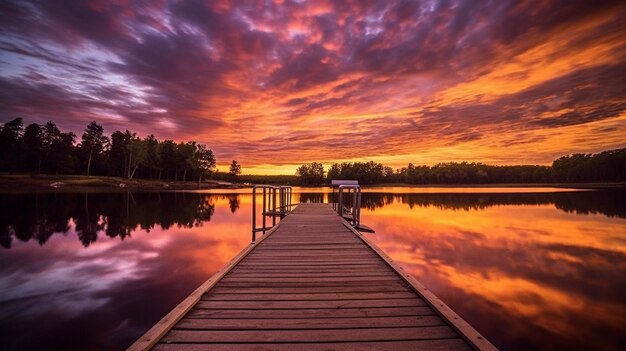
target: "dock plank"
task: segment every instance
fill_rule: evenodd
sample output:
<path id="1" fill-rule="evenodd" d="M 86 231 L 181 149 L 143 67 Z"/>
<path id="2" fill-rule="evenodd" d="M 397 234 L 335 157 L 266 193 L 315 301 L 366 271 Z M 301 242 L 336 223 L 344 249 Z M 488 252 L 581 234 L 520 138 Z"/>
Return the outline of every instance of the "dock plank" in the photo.
<path id="1" fill-rule="evenodd" d="M 226 309 L 222 310 L 196 309 L 191 310 L 183 319 L 188 318 L 287 318 L 351 318 L 374 317 L 416 316 L 433 315 L 437 314 L 429 307 L 424 306 L 420 307 L 397 307 L 375 308 L 350 308 L 338 309 L 334 308 L 328 309 L 301 309 L 261 310 L 257 309 L 241 310 Z"/>
<path id="2" fill-rule="evenodd" d="M 213 330 L 242 329 L 253 329 L 257 330 L 270 329 L 345 329 L 368 328 L 405 327 L 441 326 L 446 324 L 439 316 L 429 316 L 391 317 L 355 318 L 322 318 L 300 319 L 262 319 L 258 318 L 254 319 L 185 319 L 176 325 L 175 329 L 209 329 Z"/>
<path id="3" fill-rule="evenodd" d="M 387 351 L 391 350 L 398 351 L 449 351 L 453 350 L 464 351 L 471 350 L 464 340 L 457 338 L 455 339 L 423 340 L 409 340 L 386 342 L 361 342 L 339 343 L 282 343 L 246 344 L 242 343 L 232 344 L 208 344 L 211 351 L 307 351 L 330 350 L 357 351 Z M 207 344 L 159 344 L 153 349 L 157 351 L 207 351 Z"/>
<path id="4" fill-rule="evenodd" d="M 420 299 L 408 298 L 402 299 L 381 299 L 339 300 L 323 300 L 319 301 L 309 300 L 268 301 L 213 301 L 201 300 L 196 306 L 201 309 L 299 309 L 306 308 L 310 309 L 319 308 L 333 308 L 337 309 L 344 308 L 367 307 L 404 307 L 425 306 L 425 302 Z"/>
<path id="5" fill-rule="evenodd" d="M 328 342 L 380 341 L 385 341 L 409 339 L 438 339 L 455 338 L 459 336 L 448 326 L 435 326 L 433 327 L 406 327 L 384 328 L 348 329 L 327 329 L 293 330 L 276 329 L 270 330 L 192 330 L 172 330 L 163 338 L 161 342 L 170 343 L 192 342 L 197 343 L 201 342 L 208 343 L 234 343 L 283 342 L 317 342 L 321 340 Z"/>
<path id="6" fill-rule="evenodd" d="M 339 293 L 335 292 L 331 293 L 276 293 L 270 294 L 266 293 L 248 294 L 232 290 L 228 292 L 214 292 L 204 295 L 201 300 L 206 301 L 238 301 L 242 300 L 249 301 L 278 301 L 301 300 L 317 301 L 326 300 L 347 300 L 370 299 L 398 299 L 413 298 L 414 294 L 408 291 L 398 292 L 384 292 Z"/>
<path id="7" fill-rule="evenodd" d="M 365 293 L 378 292 L 382 293 L 391 292 L 405 292 L 411 290 L 405 285 L 391 285 L 377 286 L 366 285 L 364 286 L 341 286 L 321 287 L 317 286 L 313 287 L 283 287 L 279 288 L 265 287 L 242 287 L 234 288 L 222 286 L 213 289 L 212 292 L 228 292 L 254 294 L 281 294 L 304 293 Z"/>

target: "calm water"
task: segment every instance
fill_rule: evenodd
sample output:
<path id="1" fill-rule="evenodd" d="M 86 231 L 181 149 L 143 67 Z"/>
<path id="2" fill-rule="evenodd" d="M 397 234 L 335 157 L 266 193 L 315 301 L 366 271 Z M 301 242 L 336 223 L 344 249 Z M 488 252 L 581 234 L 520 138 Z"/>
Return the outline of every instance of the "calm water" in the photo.
<path id="1" fill-rule="evenodd" d="M 626 194 L 625 190 L 569 192 L 540 189 L 511 189 L 387 188 L 363 194 L 362 222 L 377 231 L 368 236 L 502 350 L 555 349 L 582 349 L 619 350 L 626 342 Z M 0 196 L 0 349 L 116 350 L 125 348 L 250 242 L 251 196 L 246 194 L 175 193 L 119 193 L 56 193 Z M 294 195 L 294 201 L 328 202 L 326 189 L 308 189 Z"/>

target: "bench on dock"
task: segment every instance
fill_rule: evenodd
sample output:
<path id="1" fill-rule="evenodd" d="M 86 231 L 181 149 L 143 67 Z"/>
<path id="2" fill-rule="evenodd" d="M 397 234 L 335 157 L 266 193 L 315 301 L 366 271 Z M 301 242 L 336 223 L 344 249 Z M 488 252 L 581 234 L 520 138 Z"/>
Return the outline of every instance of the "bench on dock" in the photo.
<path id="1" fill-rule="evenodd" d="M 495 350 L 494 346 L 371 242 L 339 216 L 329 204 L 307 204 L 299 205 L 267 233 L 247 247 L 220 271 L 208 280 L 133 344 L 128 350 L 299 350 Z"/>

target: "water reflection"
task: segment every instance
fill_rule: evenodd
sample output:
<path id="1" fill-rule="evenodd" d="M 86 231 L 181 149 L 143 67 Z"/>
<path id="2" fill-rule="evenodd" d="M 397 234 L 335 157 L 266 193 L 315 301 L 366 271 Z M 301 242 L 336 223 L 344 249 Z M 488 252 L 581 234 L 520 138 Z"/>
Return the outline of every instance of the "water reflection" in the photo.
<path id="1" fill-rule="evenodd" d="M 228 196 L 229 205 L 230 209 L 233 214 L 240 208 L 240 204 L 239 195 L 235 194 L 232 194 Z"/>
<path id="2" fill-rule="evenodd" d="M 14 239 L 24 241 L 35 240 L 41 245 L 45 244 L 54 233 L 63 234 L 74 231 L 85 248 L 96 241 L 100 231 L 112 238 L 117 237 L 123 240 L 138 228 L 147 232 L 156 226 L 166 230 L 173 226 L 192 228 L 210 220 L 215 210 L 214 198 L 227 199 L 230 211 L 234 214 L 240 207 L 240 198 L 251 196 L 235 194 L 204 194 L 188 192 L 148 192 L 142 193 L 121 192 L 117 193 L 59 193 L 37 194 L 0 194 L 0 246 L 10 248 Z M 431 206 L 443 209 L 460 210 L 476 210 L 505 205 L 553 205 L 562 211 L 580 214 L 603 214 L 610 217 L 626 217 L 626 191 L 587 191 L 581 192 L 533 193 L 497 193 L 489 194 L 443 193 L 403 194 L 363 193 L 362 207 L 371 210 L 395 203 L 407 204 L 410 208 Z M 294 202 L 330 202 L 330 193 L 294 193 Z"/>
<path id="3" fill-rule="evenodd" d="M 362 221 L 377 231 L 369 237 L 502 349 L 620 349 L 626 334 L 626 204 L 624 191 L 580 192 L 482 193 L 422 193 L 407 188 L 405 193 L 364 192 Z M 41 349 L 86 350 L 114 350 L 126 347 L 250 242 L 251 195 L 234 193 L 214 194 L 199 192 L 118 193 L 61 193 L 0 195 L 0 338 L 3 350 Z M 294 193 L 293 202 L 329 202 L 327 188 Z"/>
<path id="4" fill-rule="evenodd" d="M 219 269 L 249 243 L 249 223 L 250 201 L 229 195 L 214 196 L 178 193 L 97 193 L 81 194 L 55 193 L 54 194 L 0 195 L 0 228 L 3 248 L 0 253 L 0 350 L 118 350 L 126 347 L 162 317 L 200 284 Z"/>
<path id="5" fill-rule="evenodd" d="M 587 191 L 544 193 L 483 193 L 479 194 L 453 193 L 392 194 L 376 193 L 363 193 L 362 206 L 368 209 L 373 209 L 397 202 L 409 205 L 409 209 L 416 206 L 423 207 L 431 206 L 443 209 L 461 210 L 476 210 L 485 209 L 493 206 L 514 205 L 552 205 L 557 209 L 578 214 L 603 214 L 610 217 L 626 217 L 626 191 L 618 189 L 610 191 Z"/>
<path id="6" fill-rule="evenodd" d="M 626 321 L 626 219 L 623 192 L 586 192 L 582 193 L 473 195 L 467 194 L 427 194 L 415 195 L 370 194 L 364 199 L 363 222 L 376 229 L 376 235 L 369 236 L 397 262 L 408 270 L 500 348 L 510 350 L 598 349 L 603 350 L 619 350 L 625 343 Z"/>
<path id="7" fill-rule="evenodd" d="M 118 237 L 123 240 L 138 228 L 149 233 L 156 225 L 165 230 L 175 226 L 186 228 L 192 228 L 210 220 L 215 210 L 215 206 L 210 197 L 193 194 L 172 192 L 168 193 L 151 192 L 141 193 L 120 192 L 116 193 L 69 193 L 0 195 L 0 245 L 9 249 L 14 238 L 21 241 L 35 240 L 41 245 L 45 244 L 54 233 L 65 234 L 71 230 L 76 233 L 83 246 L 87 247 L 98 239 L 98 232 L 103 232 L 110 238 Z M 239 208 L 239 195 L 229 195 L 228 200 L 232 214 Z"/>

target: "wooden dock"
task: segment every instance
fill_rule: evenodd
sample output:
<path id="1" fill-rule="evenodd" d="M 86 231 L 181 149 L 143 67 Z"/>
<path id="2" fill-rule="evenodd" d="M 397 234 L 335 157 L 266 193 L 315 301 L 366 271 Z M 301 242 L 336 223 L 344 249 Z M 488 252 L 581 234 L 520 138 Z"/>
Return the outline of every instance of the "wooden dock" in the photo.
<path id="1" fill-rule="evenodd" d="M 254 244 L 244 250 L 219 272 L 201 286 L 131 346 L 129 350 L 339 350 L 495 350 L 495 347 L 412 277 L 391 261 L 389 257 L 361 234 L 353 229 L 326 204 L 301 204 L 275 227 Z"/>

